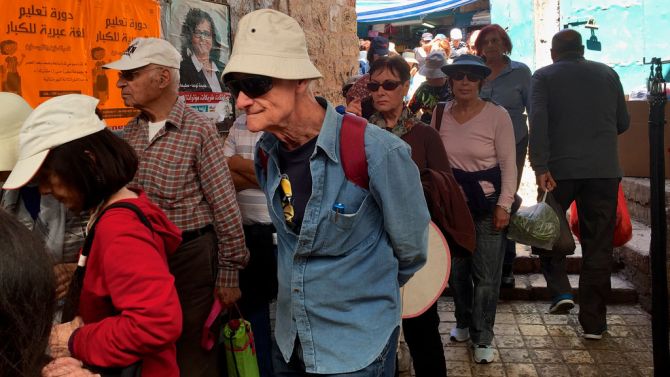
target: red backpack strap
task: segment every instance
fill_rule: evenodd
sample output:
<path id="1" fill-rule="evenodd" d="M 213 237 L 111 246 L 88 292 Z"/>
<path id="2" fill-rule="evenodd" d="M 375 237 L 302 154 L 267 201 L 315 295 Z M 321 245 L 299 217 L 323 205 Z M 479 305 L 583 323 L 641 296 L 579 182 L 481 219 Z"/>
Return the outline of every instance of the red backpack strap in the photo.
<path id="1" fill-rule="evenodd" d="M 367 159 L 365 153 L 365 129 L 368 121 L 363 118 L 346 113 L 344 116 L 340 133 L 340 153 L 341 161 L 345 175 L 347 179 L 358 186 L 367 190 L 369 189 L 369 180 Z"/>
<path id="2" fill-rule="evenodd" d="M 267 153 L 261 148 L 258 148 L 258 154 L 260 161 L 262 167 L 264 171 L 267 171 L 268 157 Z"/>
<path id="3" fill-rule="evenodd" d="M 436 115 L 436 120 L 435 129 L 439 132 L 440 129 L 442 124 L 442 120 L 444 112 L 446 106 L 446 102 L 438 102 L 435 109 Z"/>

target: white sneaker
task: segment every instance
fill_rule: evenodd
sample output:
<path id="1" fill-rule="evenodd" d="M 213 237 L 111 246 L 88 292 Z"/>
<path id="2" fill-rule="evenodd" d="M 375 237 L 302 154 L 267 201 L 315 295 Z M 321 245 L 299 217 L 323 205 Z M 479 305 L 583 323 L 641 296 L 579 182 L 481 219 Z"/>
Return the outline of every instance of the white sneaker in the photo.
<path id="1" fill-rule="evenodd" d="M 605 331 L 604 331 L 600 333 L 584 333 L 583 336 L 585 339 L 592 340 L 601 340 Z"/>
<path id="2" fill-rule="evenodd" d="M 450 334 L 450 339 L 453 341 L 459 342 L 463 342 L 467 341 L 470 337 L 469 330 L 469 328 L 461 328 L 455 327 L 451 329 Z"/>
<path id="3" fill-rule="evenodd" d="M 475 362 L 479 364 L 485 364 L 492 363 L 494 359 L 494 348 L 490 345 L 485 345 L 479 344 L 481 345 L 473 345 L 473 357 Z"/>

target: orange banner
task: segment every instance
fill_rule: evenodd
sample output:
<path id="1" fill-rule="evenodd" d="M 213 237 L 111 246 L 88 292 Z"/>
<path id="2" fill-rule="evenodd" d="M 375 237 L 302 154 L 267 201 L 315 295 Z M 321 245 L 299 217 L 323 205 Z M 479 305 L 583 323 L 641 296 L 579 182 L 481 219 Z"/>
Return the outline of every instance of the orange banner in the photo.
<path id="1" fill-rule="evenodd" d="M 44 1 L 30 0 L 3 0 L 3 8 L 0 14 L 0 90 L 20 94 L 34 107 L 51 97 L 68 93 L 80 93 L 94 96 L 100 99 L 100 107 L 107 122 L 113 128 L 122 127 L 136 111 L 124 107 L 119 91 L 116 87 L 116 72 L 103 70 L 102 65 L 119 58 L 134 37 L 160 37 L 160 3 L 156 0 L 51 0 L 45 6 Z"/>

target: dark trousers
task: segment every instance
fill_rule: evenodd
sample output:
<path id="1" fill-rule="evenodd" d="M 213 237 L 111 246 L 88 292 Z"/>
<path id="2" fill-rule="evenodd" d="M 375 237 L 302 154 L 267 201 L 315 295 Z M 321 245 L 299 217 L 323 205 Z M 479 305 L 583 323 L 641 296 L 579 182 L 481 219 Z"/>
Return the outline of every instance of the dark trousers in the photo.
<path id="1" fill-rule="evenodd" d="M 447 372 L 446 363 L 444 355 L 444 350 L 440 334 L 438 329 L 440 321 L 436 302 L 425 312 L 418 317 L 402 320 L 403 331 L 405 339 L 411 354 L 416 377 L 447 377 Z"/>
<path id="2" fill-rule="evenodd" d="M 551 192 L 563 210 L 558 215 L 563 216 L 573 200 L 577 202 L 582 251 L 582 264 L 579 282 L 579 302 L 580 306 L 579 321 L 585 333 L 599 333 L 606 329 L 606 301 L 611 292 L 612 243 L 616 219 L 617 198 L 619 178 L 591 179 L 557 180 L 557 187 Z M 554 297 L 572 293 L 566 271 L 566 255 L 541 257 L 542 271 L 547 281 L 547 286 Z"/>
<path id="3" fill-rule="evenodd" d="M 277 296 L 277 282 L 276 247 L 273 243 L 273 234 L 275 230 L 272 224 L 254 224 L 252 225 L 244 225 L 245 241 L 250 254 L 250 259 L 246 268 L 240 272 L 240 287 L 242 295 L 239 305 L 241 312 L 251 324 L 256 348 L 260 377 L 275 377 L 272 362 L 272 338 L 269 311 L 269 302 Z"/>
<path id="4" fill-rule="evenodd" d="M 183 332 L 177 343 L 177 360 L 181 376 L 195 377 L 204 376 L 219 377 L 218 357 L 218 341 L 211 351 L 205 351 L 200 345 L 202 329 L 208 315 L 211 310 L 214 298 L 214 290 L 217 271 L 216 259 L 218 252 L 217 238 L 214 232 L 210 230 L 201 236 L 181 244 L 175 253 L 168 260 L 170 270 L 175 278 L 175 285 L 179 298 L 183 314 Z M 210 330 L 215 334 L 219 334 L 220 324 L 217 320 Z"/>
<path id="5" fill-rule="evenodd" d="M 520 183 L 525 163 L 527 153 L 528 141 L 528 136 L 524 136 L 516 145 L 516 156 L 517 178 L 517 190 L 518 190 Z M 511 271 L 514 260 L 516 256 L 516 243 L 508 239 L 505 239 L 506 244 L 505 255 L 503 265 L 504 272 L 503 275 L 507 274 L 507 270 Z"/>

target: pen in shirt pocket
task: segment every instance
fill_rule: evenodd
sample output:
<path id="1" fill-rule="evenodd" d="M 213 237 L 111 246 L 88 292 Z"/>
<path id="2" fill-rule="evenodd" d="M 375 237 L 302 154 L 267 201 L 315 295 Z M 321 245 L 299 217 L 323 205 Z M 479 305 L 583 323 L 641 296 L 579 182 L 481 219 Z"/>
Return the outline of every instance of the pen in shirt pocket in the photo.
<path id="1" fill-rule="evenodd" d="M 332 209 L 335 213 L 335 221 L 336 223 L 339 216 L 339 215 L 344 213 L 345 208 L 344 204 L 340 203 L 341 202 L 336 202 L 335 204 L 334 202 Z"/>

